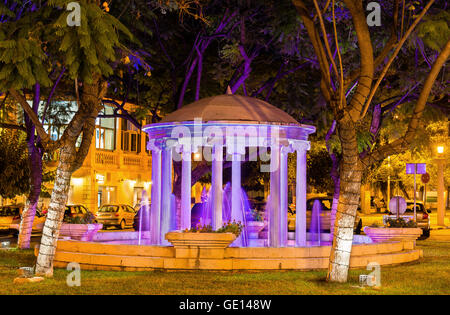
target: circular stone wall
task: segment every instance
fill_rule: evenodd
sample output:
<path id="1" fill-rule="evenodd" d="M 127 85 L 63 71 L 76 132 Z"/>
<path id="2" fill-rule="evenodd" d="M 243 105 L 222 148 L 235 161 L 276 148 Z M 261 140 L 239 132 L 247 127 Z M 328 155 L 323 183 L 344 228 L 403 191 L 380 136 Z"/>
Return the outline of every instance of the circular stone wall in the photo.
<path id="1" fill-rule="evenodd" d="M 171 246 L 153 246 L 109 244 L 92 242 L 84 242 L 69 240 L 59 240 L 53 266 L 64 268 L 71 262 L 78 262 L 83 270 L 119 270 L 128 271 L 151 270 L 183 271 L 188 270 L 228 271 L 257 270 L 303 270 L 324 269 L 328 268 L 331 246 L 311 247 L 259 248 L 225 248 L 223 253 L 218 256 L 217 251 L 200 250 L 201 252 L 193 249 L 189 252 L 184 251 L 182 257 L 177 256 L 175 248 Z M 381 265 L 391 265 L 415 261 L 422 257 L 422 250 L 416 249 L 413 241 L 397 242 L 353 245 L 350 263 L 350 268 L 364 268 L 371 262 L 375 262 Z M 216 258 L 220 256 L 224 258 Z"/>

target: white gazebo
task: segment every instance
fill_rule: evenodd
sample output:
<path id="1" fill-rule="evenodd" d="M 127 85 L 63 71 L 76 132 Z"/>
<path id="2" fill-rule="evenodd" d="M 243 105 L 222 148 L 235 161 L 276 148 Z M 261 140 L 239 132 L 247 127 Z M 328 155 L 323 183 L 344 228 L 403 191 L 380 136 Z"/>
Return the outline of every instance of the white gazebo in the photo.
<path id="1" fill-rule="evenodd" d="M 148 148 L 152 153 L 152 180 L 150 222 L 151 243 L 155 245 L 168 245 L 164 235 L 171 230 L 191 228 L 191 170 L 193 155 L 195 160 L 205 159 L 212 163 L 212 172 L 211 189 L 213 205 L 212 216 L 212 228 L 216 229 L 222 226 L 223 161 L 232 161 L 232 197 L 231 216 L 236 215 L 240 206 L 238 198 L 232 198 L 240 194 L 241 186 L 241 164 L 248 148 L 248 160 L 260 159 L 262 172 L 270 172 L 270 212 L 268 232 L 269 247 L 286 247 L 288 239 L 288 153 L 297 153 L 296 178 L 296 215 L 295 246 L 300 247 L 306 246 L 306 154 L 310 147 L 308 135 L 315 132 L 315 127 L 300 124 L 284 111 L 259 99 L 249 97 L 227 94 L 202 99 L 184 107 L 164 117 L 160 123 L 147 125 L 143 128 L 149 137 Z M 175 159 L 182 162 L 181 212 L 177 214 L 172 195 L 172 163 Z"/>

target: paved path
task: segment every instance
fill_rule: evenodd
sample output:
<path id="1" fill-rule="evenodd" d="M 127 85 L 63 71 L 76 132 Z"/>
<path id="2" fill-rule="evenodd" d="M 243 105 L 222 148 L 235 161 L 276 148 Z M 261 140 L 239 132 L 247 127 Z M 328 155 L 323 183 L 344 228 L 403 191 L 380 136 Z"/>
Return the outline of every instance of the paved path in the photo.
<path id="1" fill-rule="evenodd" d="M 437 230 L 432 230 L 429 238 L 428 238 L 429 240 L 446 241 L 450 242 L 450 229 L 441 229 Z"/>

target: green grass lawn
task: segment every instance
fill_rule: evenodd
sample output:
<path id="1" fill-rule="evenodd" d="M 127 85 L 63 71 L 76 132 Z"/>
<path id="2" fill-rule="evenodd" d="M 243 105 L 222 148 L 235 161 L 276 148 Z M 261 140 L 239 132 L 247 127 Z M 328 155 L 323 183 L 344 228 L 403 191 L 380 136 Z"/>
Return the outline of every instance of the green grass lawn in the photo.
<path id="1" fill-rule="evenodd" d="M 23 266 L 33 266 L 35 259 L 32 251 L 0 250 L 0 294 L 154 294 L 175 294 L 202 295 L 217 294 L 221 295 L 250 294 L 260 295 L 269 294 L 424 294 L 450 294 L 450 242 L 426 241 L 419 241 L 417 245 L 424 250 L 424 257 L 419 262 L 399 266 L 381 267 L 381 285 L 380 289 L 368 288 L 359 288 L 359 275 L 369 273 L 366 269 L 351 270 L 348 283 L 344 284 L 327 283 L 325 279 L 326 271 L 290 272 L 262 272 L 254 273 L 242 272 L 228 273 L 206 272 L 125 272 L 81 271 L 81 287 L 67 287 L 66 278 L 70 271 L 57 268 L 53 279 L 47 279 L 42 283 L 13 284 L 13 280 L 17 275 L 17 268 Z"/>

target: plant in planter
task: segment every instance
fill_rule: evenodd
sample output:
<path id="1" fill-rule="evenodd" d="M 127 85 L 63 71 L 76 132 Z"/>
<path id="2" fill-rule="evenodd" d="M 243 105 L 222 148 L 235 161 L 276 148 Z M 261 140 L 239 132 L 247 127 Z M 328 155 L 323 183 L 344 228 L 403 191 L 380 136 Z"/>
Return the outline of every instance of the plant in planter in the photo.
<path id="1" fill-rule="evenodd" d="M 408 221 L 402 218 L 394 219 L 390 218 L 386 220 L 386 226 L 389 228 L 417 228 L 417 223 L 411 220 L 408 220 Z"/>
<path id="2" fill-rule="evenodd" d="M 374 242 L 395 241 L 403 241 L 412 240 L 414 241 L 422 235 L 422 229 L 417 228 L 417 224 L 413 221 L 407 221 L 402 218 L 390 219 L 392 218 L 386 220 L 384 227 L 376 226 L 374 225 L 365 227 L 364 230 L 365 234 L 369 236 Z"/>
<path id="3" fill-rule="evenodd" d="M 198 225 L 195 227 L 181 231 L 175 231 L 167 233 L 165 237 L 175 248 L 176 258 L 184 257 L 193 258 L 191 257 L 210 258 L 223 258 L 225 248 L 229 246 L 241 233 L 244 227 L 240 222 L 233 222 L 226 222 L 222 227 L 215 231 L 214 231 L 210 225 Z"/>
<path id="4" fill-rule="evenodd" d="M 84 216 L 80 217 L 65 217 L 60 230 L 60 236 L 65 237 L 70 237 L 73 239 L 84 241 L 91 241 L 95 235 L 104 225 L 95 223 L 95 217 L 92 213 L 88 212 Z"/>
<path id="5" fill-rule="evenodd" d="M 232 233 L 236 235 L 237 238 L 240 235 L 243 230 L 244 226 L 239 222 L 234 222 L 229 221 L 222 226 L 222 227 L 215 231 L 213 230 L 211 225 L 205 225 L 197 224 L 197 226 L 190 229 L 186 229 L 181 232 L 186 233 Z"/>
<path id="6" fill-rule="evenodd" d="M 241 224 L 241 222 L 237 222 L 237 224 L 234 220 L 233 222 L 229 221 L 216 231 L 214 232 L 219 233 L 232 233 L 236 235 L 237 238 L 242 232 L 244 228 L 244 225 Z"/>
<path id="7" fill-rule="evenodd" d="M 193 227 L 190 229 L 186 229 L 182 232 L 187 233 L 212 233 L 214 232 L 211 225 L 203 225 L 199 223 L 194 227 Z"/>
<path id="8" fill-rule="evenodd" d="M 259 234 L 264 228 L 266 223 L 263 216 L 259 211 L 255 209 L 251 209 L 251 214 L 248 219 L 247 217 L 247 221 L 246 228 L 247 226 L 248 237 L 252 239 L 257 239 L 259 238 Z"/>
<path id="9" fill-rule="evenodd" d="M 91 213 L 89 212 L 84 215 L 80 217 L 79 216 L 73 217 L 68 217 L 68 216 L 64 218 L 63 222 L 69 224 L 94 224 L 95 222 L 95 216 Z"/>

